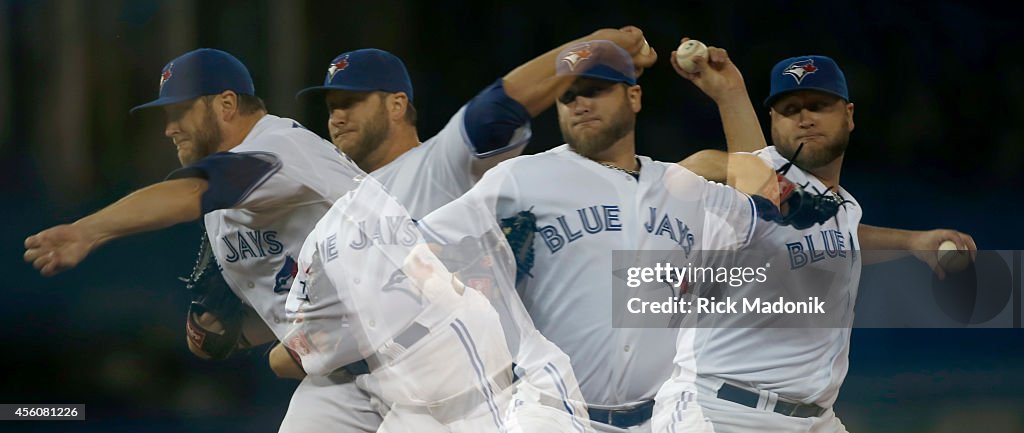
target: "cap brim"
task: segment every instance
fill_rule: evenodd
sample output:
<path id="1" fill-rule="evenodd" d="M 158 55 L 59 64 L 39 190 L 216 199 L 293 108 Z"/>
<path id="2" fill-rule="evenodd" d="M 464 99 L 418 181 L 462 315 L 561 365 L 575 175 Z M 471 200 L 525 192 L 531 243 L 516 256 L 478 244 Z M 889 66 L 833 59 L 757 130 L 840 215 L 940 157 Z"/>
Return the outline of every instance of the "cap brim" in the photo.
<path id="1" fill-rule="evenodd" d="M 583 73 L 571 74 L 579 77 L 593 79 L 612 82 L 617 83 L 623 83 L 632 86 L 637 84 L 635 80 L 630 81 L 627 77 L 613 78 L 606 75 L 598 74 L 593 74 L 586 72 L 581 72 Z"/>
<path id="2" fill-rule="evenodd" d="M 378 91 L 378 89 L 373 89 L 362 87 L 338 85 L 332 85 L 328 86 L 316 86 L 303 89 L 296 93 L 295 98 L 297 99 L 319 95 L 322 95 L 328 91 L 333 90 L 351 91 L 360 92 L 369 92 Z"/>
<path id="3" fill-rule="evenodd" d="M 190 96 L 179 96 L 177 97 L 161 97 L 157 99 L 147 103 L 134 107 L 129 110 L 130 114 L 134 114 L 138 110 L 151 108 L 156 107 L 164 106 L 186 101 L 195 98 Z"/>
<path id="4" fill-rule="evenodd" d="M 771 108 L 774 102 L 781 97 L 787 94 L 798 91 L 805 90 L 812 90 L 834 95 L 848 102 L 847 97 L 832 90 L 819 87 L 801 87 L 787 90 L 780 92 L 765 99 L 763 104 L 765 108 Z"/>

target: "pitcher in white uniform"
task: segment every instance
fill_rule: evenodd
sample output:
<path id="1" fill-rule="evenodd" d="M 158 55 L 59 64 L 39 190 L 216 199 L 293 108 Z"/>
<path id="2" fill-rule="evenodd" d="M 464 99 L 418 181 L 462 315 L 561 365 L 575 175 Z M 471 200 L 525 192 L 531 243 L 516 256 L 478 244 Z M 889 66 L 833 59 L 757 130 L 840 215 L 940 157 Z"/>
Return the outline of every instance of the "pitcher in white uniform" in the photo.
<path id="1" fill-rule="evenodd" d="M 495 221 L 468 207 L 456 207 L 460 217 L 481 216 L 458 221 L 458 227 L 447 227 L 440 222 L 432 226 L 441 232 L 465 235 L 456 243 L 434 232 L 429 246 L 406 211 L 370 176 L 357 189 L 337 202 L 311 233 L 298 260 L 302 270 L 289 297 L 288 310 L 294 324 L 285 342 L 310 375 L 324 375 L 358 360 L 366 359 L 372 373 L 359 377 L 372 382 L 376 393 L 390 405 L 379 432 L 475 432 L 534 431 L 535 417 L 510 416 L 513 359 L 518 362 L 519 382 L 556 394 L 565 393 L 559 404 L 570 404 L 579 413 L 586 413 L 566 356 L 537 335 L 514 289 L 515 262 Z M 476 286 L 461 282 L 466 271 L 479 278 L 465 280 L 479 282 L 481 274 L 488 274 L 490 284 Z M 586 427 L 581 420 L 575 421 L 581 429 Z M 533 362 L 545 363 L 536 369 Z M 548 371 L 559 371 L 554 378 Z"/>
<path id="2" fill-rule="evenodd" d="M 75 266 L 93 250 L 109 240 L 203 218 L 209 243 L 231 291 L 246 305 L 246 321 L 242 339 L 248 347 L 283 338 L 290 326 L 285 313 L 285 300 L 298 269 L 296 258 L 309 231 L 339 197 L 351 190 L 365 173 L 329 143 L 294 121 L 268 114 L 261 100 L 254 95 L 254 87 L 248 71 L 240 61 L 226 52 L 201 48 L 174 59 L 165 66 L 159 78 L 159 98 L 136 108 L 162 107 L 167 116 L 165 135 L 173 141 L 183 167 L 168 175 L 168 179 L 138 191 L 105 208 L 70 225 L 57 226 L 26 239 L 26 258 L 46 276 Z M 190 314 L 188 347 L 199 356 L 206 357 L 205 340 L 196 333 L 219 332 L 216 318 L 205 313 L 200 317 Z"/>
<path id="3" fill-rule="evenodd" d="M 415 220 L 460 196 L 474 184 L 485 171 L 499 162 L 520 154 L 530 137 L 530 119 L 550 107 L 556 97 L 570 81 L 555 74 L 555 58 L 562 47 L 558 47 L 523 64 L 488 86 L 454 114 L 442 130 L 421 143 L 416 130 L 415 97 L 409 74 L 401 60 L 389 52 L 372 48 L 354 50 L 337 55 L 327 66 L 323 84 L 302 90 L 297 96 L 327 107 L 327 126 L 334 144 L 389 191 Z M 361 431 L 374 431 L 387 411 L 387 403 L 371 396 L 375 389 L 362 375 L 370 371 L 363 361 L 328 376 L 307 376 L 279 344 L 270 354 L 270 363 L 279 376 L 303 379 L 286 416 L 284 431 L 300 431 L 334 425 Z M 621 29 L 601 29 L 564 45 L 595 39 L 610 39 L 633 54 L 637 65 L 648 65 L 657 57 L 653 52 L 642 53 L 643 37 L 640 29 L 628 26 Z M 369 390 L 351 390 L 353 382 Z"/>
<path id="4" fill-rule="evenodd" d="M 524 303 L 539 331 L 569 355 L 594 427 L 598 432 L 649 431 L 654 395 L 672 372 L 674 329 L 616 327 L 612 315 L 612 250 L 665 250 L 684 257 L 694 257 L 702 250 L 733 250 L 747 246 L 761 222 L 752 198 L 728 186 L 710 183 L 678 165 L 658 162 L 635 154 L 634 127 L 636 114 L 641 108 L 641 93 L 628 54 L 607 42 L 594 41 L 565 48 L 558 60 L 560 72 L 575 79 L 557 103 L 561 128 L 567 143 L 547 152 L 506 161 L 489 171 L 470 192 L 438 212 L 465 201 L 484 203 L 499 220 L 529 209 L 536 217 L 538 230 L 534 245 L 536 260 L 529 279 L 519 287 Z M 719 104 L 736 104 L 722 112 L 729 138 L 762 136 L 745 89 L 735 92 L 721 92 L 719 86 L 736 84 L 720 75 L 735 71 L 723 50 L 714 49 L 716 68 L 699 78 Z M 434 222 L 427 217 L 428 230 Z"/>
<path id="5" fill-rule="evenodd" d="M 753 246 L 788 256 L 786 276 L 790 293 L 832 293 L 830 300 L 845 299 L 830 322 L 798 328 L 755 327 L 750 325 L 702 324 L 698 329 L 684 329 L 678 334 L 675 372 L 658 393 L 653 426 L 655 432 L 713 431 L 718 432 L 845 432 L 845 428 L 831 408 L 848 369 L 849 340 L 862 262 L 861 250 L 876 249 L 933 251 L 946 239 L 954 240 L 962 249 L 977 249 L 969 235 L 950 230 L 911 232 L 860 225 L 862 211 L 856 199 L 839 184 L 842 163 L 854 123 L 854 106 L 850 99 L 845 76 L 833 60 L 823 56 L 803 56 L 782 60 L 772 69 L 771 92 L 764 105 L 770 109 L 773 144 L 754 153 L 794 183 L 838 195 L 845 203 L 836 218 L 804 231 L 785 226 L 766 227 Z M 753 297 L 764 292 L 764 285 L 749 284 L 730 291 L 736 297 Z M 693 169 L 716 178 L 714 167 L 689 165 Z"/>

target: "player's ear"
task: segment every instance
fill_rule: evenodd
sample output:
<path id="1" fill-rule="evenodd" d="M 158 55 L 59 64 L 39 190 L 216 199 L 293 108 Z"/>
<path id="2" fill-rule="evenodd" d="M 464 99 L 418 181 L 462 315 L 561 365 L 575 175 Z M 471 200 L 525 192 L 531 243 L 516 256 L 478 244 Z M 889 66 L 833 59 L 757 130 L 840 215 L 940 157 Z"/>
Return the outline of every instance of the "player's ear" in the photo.
<path id="1" fill-rule="evenodd" d="M 400 121 L 404 118 L 409 106 L 408 97 L 403 91 L 390 94 L 385 100 L 386 106 L 390 119 L 396 122 Z"/>
<path id="2" fill-rule="evenodd" d="M 846 112 L 848 125 L 850 132 L 854 129 L 855 124 L 854 123 L 854 103 L 846 103 Z"/>
<path id="3" fill-rule="evenodd" d="M 642 104 L 641 105 L 642 89 L 638 84 L 633 86 L 627 87 L 627 96 L 633 112 L 636 113 L 640 112 Z"/>
<path id="4" fill-rule="evenodd" d="M 212 107 L 217 116 L 225 121 L 231 121 L 238 113 L 238 95 L 234 92 L 230 90 L 227 90 L 217 95 L 213 99 Z"/>

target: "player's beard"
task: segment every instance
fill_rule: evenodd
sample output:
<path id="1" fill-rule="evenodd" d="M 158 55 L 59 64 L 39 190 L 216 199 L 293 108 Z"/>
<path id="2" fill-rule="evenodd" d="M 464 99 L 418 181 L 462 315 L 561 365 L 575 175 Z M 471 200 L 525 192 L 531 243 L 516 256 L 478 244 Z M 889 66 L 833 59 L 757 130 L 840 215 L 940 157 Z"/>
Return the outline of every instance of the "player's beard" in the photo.
<path id="1" fill-rule="evenodd" d="M 591 158 L 602 153 L 628 134 L 635 128 L 635 116 L 627 99 L 619 108 L 613 115 L 606 117 L 608 121 L 607 125 L 599 129 L 574 133 L 567 120 L 561 119 L 559 123 L 563 138 L 570 147 L 577 153 L 585 157 Z"/>
<path id="2" fill-rule="evenodd" d="M 219 146 L 223 139 L 223 134 L 214 114 L 212 108 L 208 106 L 203 117 L 202 123 L 191 136 L 192 149 L 183 155 L 179 154 L 179 159 L 182 165 L 186 166 L 191 164 L 214 153 Z"/>
<path id="3" fill-rule="evenodd" d="M 830 141 L 820 144 L 806 144 L 800 152 L 794 164 L 804 170 L 811 171 L 827 165 L 844 155 L 849 143 L 850 131 L 849 127 L 844 124 L 835 136 Z M 795 153 L 800 146 L 800 141 L 795 141 L 786 146 L 775 146 L 781 156 L 792 161 Z M 772 133 L 773 143 L 782 143 L 781 137 L 773 128 Z"/>
<path id="4" fill-rule="evenodd" d="M 357 165 L 361 166 L 372 153 L 379 148 L 390 132 L 390 125 L 388 121 L 387 114 L 384 104 L 380 104 L 377 113 L 368 120 L 360 131 L 358 139 L 355 143 L 342 149 Z"/>

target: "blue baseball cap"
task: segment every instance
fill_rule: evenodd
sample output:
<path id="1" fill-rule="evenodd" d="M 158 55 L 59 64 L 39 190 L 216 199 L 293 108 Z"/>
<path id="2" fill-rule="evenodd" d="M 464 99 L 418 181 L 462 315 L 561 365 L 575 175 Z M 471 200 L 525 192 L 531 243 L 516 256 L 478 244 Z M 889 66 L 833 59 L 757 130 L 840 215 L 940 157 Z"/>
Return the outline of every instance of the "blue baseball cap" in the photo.
<path id="1" fill-rule="evenodd" d="M 131 113 L 144 108 L 163 106 L 178 103 L 202 96 L 219 94 L 228 89 L 238 94 L 255 95 L 254 84 L 247 68 L 235 57 L 224 51 L 207 48 L 201 48 L 187 53 L 172 60 L 163 68 L 160 77 L 159 97 L 153 101 L 131 108 Z"/>
<path id="2" fill-rule="evenodd" d="M 835 95 L 845 100 L 850 101 L 845 75 L 835 62 L 830 57 L 815 55 L 788 58 L 779 62 L 772 68 L 770 93 L 764 102 L 764 107 L 770 107 L 781 96 L 787 93 L 800 90 L 815 90 Z"/>
<path id="3" fill-rule="evenodd" d="M 413 89 L 409 75 L 403 62 L 396 56 L 386 51 L 372 48 L 351 51 L 341 54 L 333 59 L 328 67 L 323 85 L 305 88 L 297 93 L 296 98 L 310 94 L 320 95 L 328 90 L 342 90 L 363 92 L 382 91 L 391 93 L 404 92 L 411 103 L 413 99 Z"/>
<path id="4" fill-rule="evenodd" d="M 556 75 L 561 76 L 571 75 L 608 81 L 625 83 L 631 86 L 637 84 L 635 68 L 630 55 L 624 50 L 613 42 L 605 40 L 594 40 L 573 45 L 562 50 L 556 58 Z"/>

